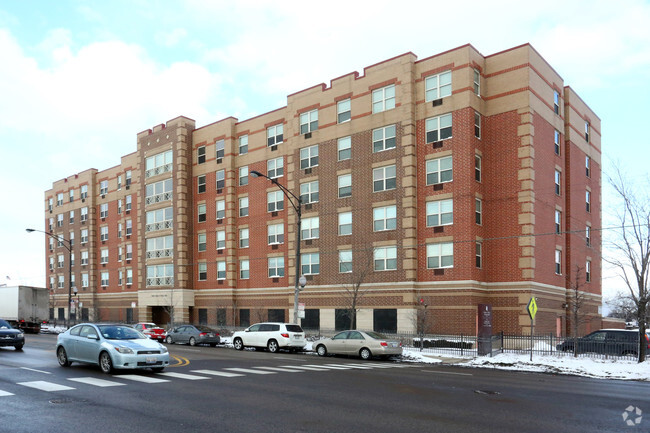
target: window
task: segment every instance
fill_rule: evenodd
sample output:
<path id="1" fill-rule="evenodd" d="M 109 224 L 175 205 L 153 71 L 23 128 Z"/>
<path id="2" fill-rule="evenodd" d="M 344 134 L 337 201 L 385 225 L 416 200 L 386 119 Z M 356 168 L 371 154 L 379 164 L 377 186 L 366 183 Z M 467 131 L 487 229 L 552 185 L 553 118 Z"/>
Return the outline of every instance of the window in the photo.
<path id="1" fill-rule="evenodd" d="M 197 208 L 198 222 L 205 222 L 207 217 L 207 208 L 206 204 L 198 204 Z"/>
<path id="2" fill-rule="evenodd" d="M 130 220 L 126 220 L 126 233 L 127 237 L 131 235 L 132 233 L 132 220 L 128 219 Z"/>
<path id="3" fill-rule="evenodd" d="M 591 282 L 591 261 L 589 260 L 586 261 L 585 272 L 585 278 L 586 282 Z"/>
<path id="4" fill-rule="evenodd" d="M 585 139 L 588 143 L 590 140 L 590 124 L 589 122 L 585 122 Z"/>
<path id="5" fill-rule="evenodd" d="M 162 152 L 150 157 L 146 158 L 145 163 L 145 178 L 147 178 L 168 172 L 172 170 L 173 154 L 173 150 L 167 150 L 169 151 Z M 127 185 L 131 184 L 130 183 L 130 176 L 127 176 Z"/>
<path id="6" fill-rule="evenodd" d="M 83 199 L 87 198 L 88 192 L 88 185 L 82 185 L 81 188 L 81 193 L 80 198 Z"/>
<path id="7" fill-rule="evenodd" d="M 52 270 L 54 269 L 54 259 L 53 257 L 49 257 L 49 269 Z"/>
<path id="8" fill-rule="evenodd" d="M 249 212 L 249 208 L 248 197 L 241 197 L 243 198 L 239 198 L 239 216 L 242 217 L 248 216 Z"/>
<path id="9" fill-rule="evenodd" d="M 117 261 L 120 262 L 122 261 L 123 253 L 123 249 L 120 245 L 118 248 L 118 250 Z"/>
<path id="10" fill-rule="evenodd" d="M 223 169 L 221 170 L 217 170 L 216 173 L 216 189 L 219 190 L 223 189 L 225 186 L 225 170 Z"/>
<path id="11" fill-rule="evenodd" d="M 204 193 L 206 190 L 206 177 L 205 175 L 201 175 L 197 177 L 197 187 L 198 193 Z"/>
<path id="12" fill-rule="evenodd" d="M 146 213 L 146 230 L 147 232 L 173 228 L 172 227 L 173 223 L 173 207 L 166 207 L 168 208 L 159 209 L 154 211 L 150 211 Z"/>
<path id="13" fill-rule="evenodd" d="M 453 224 L 453 202 L 452 198 L 447 200 L 429 201 L 426 205 L 426 222 L 427 227 L 433 227 Z"/>
<path id="14" fill-rule="evenodd" d="M 586 226 L 585 234 L 586 246 L 591 246 L 591 228 L 590 226 Z"/>
<path id="15" fill-rule="evenodd" d="M 205 233 L 199 233 L 198 236 L 198 243 L 197 241 L 198 247 L 198 252 L 202 252 L 206 251 L 207 247 L 207 237 Z"/>
<path id="16" fill-rule="evenodd" d="M 89 252 L 87 251 L 82 251 L 81 254 L 81 265 L 88 265 L 89 257 Z"/>
<path id="17" fill-rule="evenodd" d="M 320 260 L 319 253 L 307 253 L 301 255 L 301 271 L 302 275 L 312 275 L 319 274 L 320 268 Z"/>
<path id="18" fill-rule="evenodd" d="M 118 285 L 120 285 L 121 287 L 123 280 L 123 272 L 122 270 L 118 270 Z"/>
<path id="19" fill-rule="evenodd" d="M 338 233 L 340 236 L 347 235 L 352 235 L 352 212 L 342 212 L 338 214 Z"/>
<path id="20" fill-rule="evenodd" d="M 479 182 L 481 182 L 482 176 L 482 157 L 478 155 L 475 155 L 475 180 Z"/>
<path id="21" fill-rule="evenodd" d="M 100 194 L 103 196 L 107 194 L 108 190 L 108 181 L 106 180 L 104 180 L 100 182 Z M 62 194 L 60 194 L 61 198 L 61 202 L 62 200 Z"/>
<path id="22" fill-rule="evenodd" d="M 267 128 L 267 146 L 271 146 L 276 145 L 283 142 L 283 124 L 279 124 Z"/>
<path id="23" fill-rule="evenodd" d="M 396 129 L 395 125 L 392 125 L 373 130 L 373 152 L 378 152 L 390 149 L 396 147 Z"/>
<path id="24" fill-rule="evenodd" d="M 62 206 L 63 204 L 63 193 L 58 193 L 57 196 L 57 206 Z"/>
<path id="25" fill-rule="evenodd" d="M 217 250 L 225 249 L 226 243 L 226 234 L 225 230 L 220 230 L 216 231 L 216 242 Z"/>
<path id="26" fill-rule="evenodd" d="M 591 158 L 588 156 L 586 156 L 585 159 L 585 171 L 586 177 L 590 177 L 591 171 Z"/>
<path id="27" fill-rule="evenodd" d="M 109 259 L 109 250 L 107 249 L 102 249 L 100 253 L 100 263 L 104 264 L 108 263 Z"/>
<path id="28" fill-rule="evenodd" d="M 243 228 L 239 230 L 239 247 L 242 248 L 248 248 L 249 246 L 249 229 L 247 228 Z"/>
<path id="29" fill-rule="evenodd" d="M 351 100 L 350 98 L 337 102 L 337 123 L 343 123 L 351 120 Z"/>
<path id="30" fill-rule="evenodd" d="M 397 270 L 397 247 L 393 246 L 389 247 L 378 247 L 374 249 L 374 270 L 377 271 Z"/>
<path id="31" fill-rule="evenodd" d="M 53 220 L 54 222 L 53 218 L 49 218 L 48 223 L 49 231 L 52 231 L 53 227 Z"/>
<path id="32" fill-rule="evenodd" d="M 57 227 L 62 227 L 63 225 L 64 215 L 62 214 L 57 214 Z"/>
<path id="33" fill-rule="evenodd" d="M 284 209 L 284 193 L 281 191 L 273 191 L 267 193 L 267 208 L 268 212 L 276 212 Z"/>
<path id="34" fill-rule="evenodd" d="M 559 115 L 559 109 L 560 99 L 559 92 L 558 92 L 554 90 L 554 113 Z"/>
<path id="35" fill-rule="evenodd" d="M 100 218 L 104 219 L 105 218 L 108 216 L 108 204 L 106 203 L 104 203 L 100 205 Z"/>
<path id="36" fill-rule="evenodd" d="M 146 205 L 158 203 L 163 201 L 167 201 L 172 199 L 173 184 L 173 180 L 171 178 L 151 184 L 147 184 L 145 188 L 145 203 Z"/>
<path id="37" fill-rule="evenodd" d="M 590 191 L 586 191 L 585 200 L 586 198 L 586 210 L 589 214 L 591 211 L 591 193 Z"/>
<path id="38" fill-rule="evenodd" d="M 396 165 L 389 165 L 391 166 L 380 167 L 373 170 L 373 192 L 385 191 L 397 188 L 396 187 Z"/>
<path id="39" fill-rule="evenodd" d="M 82 231 L 81 229 L 81 244 L 84 244 L 88 242 L 88 231 L 87 229 L 83 229 Z"/>
<path id="40" fill-rule="evenodd" d="M 352 174 L 346 174 L 338 176 L 338 198 L 351 197 L 352 187 L 351 185 L 352 181 Z"/>
<path id="41" fill-rule="evenodd" d="M 304 134 L 318 130 L 318 109 L 300 114 L 300 135 Z"/>
<path id="42" fill-rule="evenodd" d="M 226 278 L 226 262 L 224 261 L 217 261 L 217 280 L 225 280 Z"/>
<path id="43" fill-rule="evenodd" d="M 201 263 L 198 263 L 198 279 L 199 281 L 203 281 L 207 280 L 207 263 L 203 262 L 199 262 Z"/>
<path id="44" fill-rule="evenodd" d="M 561 234 L 561 211 L 557 210 L 555 210 L 555 233 L 557 234 Z"/>
<path id="45" fill-rule="evenodd" d="M 65 281 L 64 276 L 58 276 L 58 288 L 62 288 L 61 289 L 65 287 Z"/>
<path id="46" fill-rule="evenodd" d="M 69 191 L 69 202 L 73 202 L 74 200 L 74 190 L 72 189 L 70 190 Z"/>
<path id="47" fill-rule="evenodd" d="M 478 198 L 475 198 L 475 221 L 477 225 L 482 225 L 482 200 Z"/>
<path id="48" fill-rule="evenodd" d="M 338 160 L 340 161 L 347 160 L 351 158 L 351 137 L 347 137 L 339 138 L 337 143 L 338 149 Z"/>
<path id="49" fill-rule="evenodd" d="M 240 260 L 240 279 L 248 279 L 249 277 L 249 260 L 245 259 L 247 260 Z"/>
<path id="50" fill-rule="evenodd" d="M 306 218 L 302 219 L 301 224 L 301 233 L 302 239 L 314 239 L 319 237 L 319 217 L 313 217 L 311 218 Z"/>
<path id="51" fill-rule="evenodd" d="M 275 278 L 284 277 L 285 273 L 284 264 L 284 257 L 268 257 L 268 278 Z"/>
<path id="52" fill-rule="evenodd" d="M 197 148 L 197 162 L 198 164 L 202 164 L 206 162 L 206 150 L 205 146 L 201 146 Z"/>
<path id="53" fill-rule="evenodd" d="M 318 145 L 314 145 L 300 150 L 300 169 L 306 169 L 318 166 L 319 161 L 318 156 Z"/>
<path id="54" fill-rule="evenodd" d="M 117 213 L 120 214 L 122 213 L 122 199 L 118 199 L 117 204 Z"/>
<path id="55" fill-rule="evenodd" d="M 70 246 L 74 246 L 74 237 L 75 239 L 74 233 L 75 232 L 71 231 L 69 233 L 69 238 L 68 238 Z"/>
<path id="56" fill-rule="evenodd" d="M 451 95 L 452 85 L 452 80 L 451 71 L 447 71 L 436 75 L 430 76 L 425 79 L 425 99 L 427 102 L 442 98 Z"/>
<path id="57" fill-rule="evenodd" d="M 379 231 L 392 230 L 396 230 L 396 208 L 395 204 L 390 206 L 378 207 L 373 209 L 373 228 L 375 232 Z"/>
<path id="58" fill-rule="evenodd" d="M 244 186 L 248 184 L 248 166 L 244 166 L 239 168 L 239 184 L 240 186 Z"/>
<path id="59" fill-rule="evenodd" d="M 82 278 L 82 287 L 87 288 L 89 285 L 89 278 L 88 273 L 83 273 L 81 274 Z"/>
<path id="60" fill-rule="evenodd" d="M 430 269 L 449 268 L 453 267 L 453 243 L 449 242 L 445 243 L 440 243 L 428 244 L 426 249 L 427 255 L 427 268 Z"/>
<path id="61" fill-rule="evenodd" d="M 560 171 L 556 170 L 555 171 L 555 193 L 556 195 L 560 195 L 561 191 L 561 175 Z"/>
<path id="62" fill-rule="evenodd" d="M 216 218 L 217 220 L 225 218 L 225 200 L 220 200 L 216 201 Z"/>
<path id="63" fill-rule="evenodd" d="M 53 200 L 54 199 L 50 198 L 48 200 L 48 210 L 51 212 L 53 209 Z"/>
<path id="64" fill-rule="evenodd" d="M 59 256 L 58 254 L 57 260 L 58 264 L 58 268 L 63 268 L 64 264 L 64 257 L 61 253 Z"/>
<path id="65" fill-rule="evenodd" d="M 480 96 L 480 71 L 474 68 L 473 73 L 473 86 L 475 95 Z"/>
<path id="66" fill-rule="evenodd" d="M 475 137 L 480 139 L 481 137 L 481 116 L 478 112 L 474 112 L 474 131 Z"/>
<path id="67" fill-rule="evenodd" d="M 127 212 L 128 213 L 132 208 L 132 197 L 131 195 L 127 195 L 125 198 L 125 208 Z"/>
<path id="68" fill-rule="evenodd" d="M 446 114 L 439 116 L 426 119 L 425 123 L 426 143 L 431 143 L 447 139 L 452 137 L 452 114 Z"/>
<path id="69" fill-rule="evenodd" d="M 104 242 L 108 240 L 108 227 L 106 226 L 102 226 L 100 229 L 100 239 L 103 243 Z"/>
<path id="70" fill-rule="evenodd" d="M 272 179 L 284 176 L 283 175 L 283 157 L 272 159 L 267 161 L 267 176 Z"/>
<path id="71" fill-rule="evenodd" d="M 126 260 L 131 260 L 132 258 L 132 244 L 127 244 L 126 247 Z M 172 238 L 170 235 L 169 237 L 165 237 L 168 238 Z"/>
<path id="72" fill-rule="evenodd" d="M 53 251 L 54 247 L 54 238 L 51 238 L 50 236 L 49 241 L 49 250 L 52 251 Z"/>
<path id="73" fill-rule="evenodd" d="M 554 133 L 554 151 L 556 155 L 560 155 L 560 135 L 559 131 L 555 130 Z"/>
<path id="74" fill-rule="evenodd" d="M 386 111 L 395 108 L 395 85 L 391 85 L 378 89 L 372 91 L 372 112 L 375 113 Z"/>
<path id="75" fill-rule="evenodd" d="M 269 225 L 267 229 L 268 237 L 268 244 L 271 245 L 276 244 L 280 244 L 284 242 L 284 226 L 281 222 L 280 224 L 273 224 Z"/>
<path id="76" fill-rule="evenodd" d="M 222 138 L 221 140 L 217 140 L 215 144 L 215 156 L 218 160 L 219 159 L 223 158 L 225 154 L 225 142 Z"/>
<path id="77" fill-rule="evenodd" d="M 109 272 L 105 271 L 106 272 L 101 272 L 101 286 L 103 287 L 107 287 L 109 284 Z"/>
<path id="78" fill-rule="evenodd" d="M 482 268 L 482 244 L 481 242 L 477 242 L 475 246 L 476 263 L 475 263 L 477 268 Z"/>
<path id="79" fill-rule="evenodd" d="M 174 284 L 174 265 L 170 264 L 165 264 L 163 265 L 151 265 L 146 267 L 146 286 L 170 286 Z"/>
<path id="80" fill-rule="evenodd" d="M 126 170 L 125 173 L 125 177 L 126 185 L 127 187 L 131 185 L 132 179 L 132 171 L 130 170 Z"/>
<path id="81" fill-rule="evenodd" d="M 352 250 L 339 250 L 339 273 L 352 273 Z"/>
<path id="82" fill-rule="evenodd" d="M 126 274 L 126 283 L 127 285 L 131 285 L 133 282 L 133 273 L 132 269 L 128 268 L 127 267 Z"/>
<path id="83" fill-rule="evenodd" d="M 560 275 L 561 275 L 562 271 L 562 254 L 561 250 L 556 249 L 555 252 L 555 274 Z"/>
<path id="84" fill-rule="evenodd" d="M 439 158 L 426 161 L 426 185 L 433 185 L 441 183 L 450 182 L 453 180 L 452 167 L 452 156 Z"/>
<path id="85" fill-rule="evenodd" d="M 242 155 L 248 153 L 248 135 L 243 135 L 239 137 L 239 155 Z"/>
<path id="86" fill-rule="evenodd" d="M 308 204 L 315 203 L 319 201 L 319 186 L 318 181 L 314 181 L 310 182 L 304 183 L 300 185 L 300 198 L 303 204 Z"/>

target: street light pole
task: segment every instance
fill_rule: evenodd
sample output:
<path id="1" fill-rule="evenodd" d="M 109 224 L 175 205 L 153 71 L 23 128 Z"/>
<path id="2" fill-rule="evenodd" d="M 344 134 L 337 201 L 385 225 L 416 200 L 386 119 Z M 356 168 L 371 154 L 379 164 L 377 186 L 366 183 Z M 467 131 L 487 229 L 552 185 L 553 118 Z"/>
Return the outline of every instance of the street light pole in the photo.
<path id="1" fill-rule="evenodd" d="M 299 292 L 304 285 L 304 277 L 300 277 L 301 265 L 301 255 L 300 251 L 301 245 L 301 213 L 302 203 L 301 198 L 281 184 L 276 179 L 268 177 L 268 176 L 258 171 L 253 170 L 250 174 L 254 177 L 263 177 L 269 180 L 281 190 L 293 208 L 297 215 L 296 256 L 294 291 L 294 302 L 293 323 L 299 324 L 298 323 Z"/>
<path id="2" fill-rule="evenodd" d="M 68 252 L 68 312 L 67 325 L 69 328 L 71 321 L 72 290 L 72 245 L 70 240 L 66 239 L 62 236 L 50 232 L 34 229 L 28 228 L 25 230 L 29 233 L 36 232 L 40 232 L 45 234 L 59 241 Z"/>

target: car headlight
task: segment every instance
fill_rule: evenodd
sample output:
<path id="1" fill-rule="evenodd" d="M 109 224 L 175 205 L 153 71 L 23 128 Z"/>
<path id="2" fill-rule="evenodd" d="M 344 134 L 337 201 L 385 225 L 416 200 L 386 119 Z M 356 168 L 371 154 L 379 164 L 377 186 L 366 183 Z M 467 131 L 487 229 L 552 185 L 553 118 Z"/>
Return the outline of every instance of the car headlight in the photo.
<path id="1" fill-rule="evenodd" d="M 167 347 L 161 344 L 160 346 L 161 350 L 161 353 L 168 353 L 168 351 Z"/>
<path id="2" fill-rule="evenodd" d="M 132 349 L 127 347 L 119 346 L 115 346 L 114 349 L 118 352 L 122 354 L 132 354 L 134 353 Z"/>

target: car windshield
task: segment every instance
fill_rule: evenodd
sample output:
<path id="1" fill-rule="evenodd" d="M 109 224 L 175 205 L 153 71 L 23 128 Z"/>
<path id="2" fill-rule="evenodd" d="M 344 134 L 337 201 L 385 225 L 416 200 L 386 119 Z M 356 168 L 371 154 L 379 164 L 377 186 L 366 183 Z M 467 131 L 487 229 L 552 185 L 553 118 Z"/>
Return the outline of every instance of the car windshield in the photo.
<path id="1" fill-rule="evenodd" d="M 98 327 L 103 337 L 107 339 L 120 340 L 128 340 L 146 338 L 143 334 L 132 328 L 124 326 L 108 325 L 99 325 Z"/>
<path id="2" fill-rule="evenodd" d="M 12 329 L 12 327 L 9 323 L 2 319 L 0 319 L 0 329 Z"/>
<path id="3" fill-rule="evenodd" d="M 372 338 L 377 339 L 385 340 L 387 337 L 382 334 L 374 332 L 366 332 L 366 334 Z"/>

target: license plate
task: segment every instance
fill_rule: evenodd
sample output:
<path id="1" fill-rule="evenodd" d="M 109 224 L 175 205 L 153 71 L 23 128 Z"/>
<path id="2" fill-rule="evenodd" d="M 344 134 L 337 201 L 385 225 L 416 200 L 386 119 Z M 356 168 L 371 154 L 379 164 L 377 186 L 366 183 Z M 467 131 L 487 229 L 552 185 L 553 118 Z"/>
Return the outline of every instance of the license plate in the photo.
<path id="1" fill-rule="evenodd" d="M 390 346 L 393 347 L 398 347 L 398 343 L 391 343 Z"/>
<path id="2" fill-rule="evenodd" d="M 157 358 L 155 357 L 146 357 L 146 360 L 145 360 L 147 364 L 153 364 L 157 362 Z"/>

